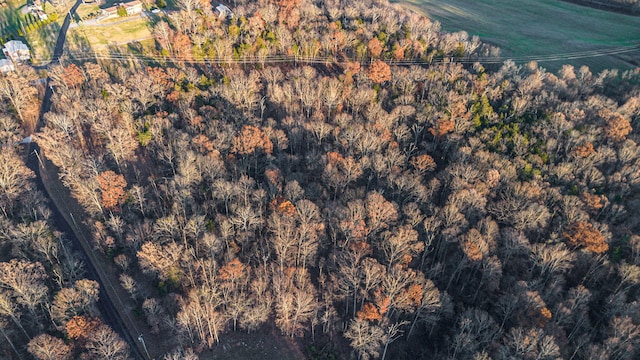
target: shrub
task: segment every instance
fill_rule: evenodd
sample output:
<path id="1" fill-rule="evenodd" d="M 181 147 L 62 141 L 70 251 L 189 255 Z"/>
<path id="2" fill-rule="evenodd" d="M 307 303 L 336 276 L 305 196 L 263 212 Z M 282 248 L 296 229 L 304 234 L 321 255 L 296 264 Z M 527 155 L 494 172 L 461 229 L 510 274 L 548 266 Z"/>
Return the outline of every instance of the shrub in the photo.
<path id="1" fill-rule="evenodd" d="M 153 136 L 152 136 L 151 132 L 145 129 L 144 131 L 139 131 L 136 136 L 136 138 L 143 147 L 146 147 L 152 139 Z"/>

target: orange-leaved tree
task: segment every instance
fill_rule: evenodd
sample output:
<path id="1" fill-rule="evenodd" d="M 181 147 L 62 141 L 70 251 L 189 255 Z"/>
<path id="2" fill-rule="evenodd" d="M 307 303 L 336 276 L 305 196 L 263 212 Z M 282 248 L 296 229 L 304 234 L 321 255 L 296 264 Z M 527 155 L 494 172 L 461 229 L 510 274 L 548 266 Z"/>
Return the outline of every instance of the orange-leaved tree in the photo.
<path id="1" fill-rule="evenodd" d="M 390 81 L 392 77 L 391 72 L 390 66 L 382 60 L 376 60 L 371 64 L 369 68 L 368 75 L 371 81 L 378 84 L 382 83 L 386 81 Z"/>
<path id="2" fill-rule="evenodd" d="M 373 37 L 368 43 L 367 46 L 369 50 L 370 54 L 372 58 L 378 58 L 381 54 L 383 50 L 382 44 L 381 43 L 377 37 Z"/>
<path id="3" fill-rule="evenodd" d="M 440 118 L 433 127 L 429 128 L 429 132 L 437 138 L 441 138 L 448 133 L 453 132 L 455 124 L 455 120 L 451 119 Z"/>
<path id="4" fill-rule="evenodd" d="M 85 81 L 85 77 L 82 71 L 79 67 L 74 64 L 70 64 L 69 66 L 65 67 L 63 71 L 61 76 L 61 80 L 64 85 L 69 88 L 75 88 L 81 85 Z"/>
<path id="5" fill-rule="evenodd" d="M 296 209 L 292 202 L 285 198 L 281 196 L 276 196 L 270 203 L 269 208 L 273 211 L 286 216 L 291 217 L 296 214 Z"/>
<path id="6" fill-rule="evenodd" d="M 371 321 L 376 321 L 381 319 L 381 315 L 379 310 L 378 309 L 374 304 L 368 302 L 363 305 L 363 306 L 361 310 L 357 312 L 357 318 L 359 319 Z"/>
<path id="7" fill-rule="evenodd" d="M 273 150 L 273 145 L 271 141 L 264 131 L 257 127 L 249 125 L 244 125 L 239 135 L 235 137 L 233 145 L 233 152 L 243 155 L 247 155 L 255 153 L 257 150 L 261 150 L 267 154 L 271 154 Z"/>
<path id="8" fill-rule="evenodd" d="M 81 342 L 87 339 L 92 332 L 96 330 L 101 323 L 100 320 L 91 317 L 83 316 L 75 316 L 70 320 L 69 320 L 65 326 L 65 328 L 67 335 L 70 339 L 81 341 Z"/>
<path id="9" fill-rule="evenodd" d="M 574 246 L 584 246 L 586 250 L 598 254 L 605 253 L 608 249 L 605 236 L 592 224 L 584 221 L 578 221 L 580 222 L 573 223 L 563 234 L 569 243 Z"/>
<path id="10" fill-rule="evenodd" d="M 625 139 L 629 133 L 633 130 L 629 121 L 624 117 L 618 113 L 614 113 L 608 114 L 608 112 L 601 112 L 599 115 L 608 117 L 607 123 L 605 129 L 605 133 L 607 137 L 615 141 L 621 141 Z"/>
<path id="11" fill-rule="evenodd" d="M 99 174 L 97 179 L 100 186 L 101 194 L 101 202 L 105 209 L 111 210 L 123 202 L 125 196 L 125 192 L 124 190 L 127 184 L 125 177 L 110 170 L 108 170 Z"/>
<path id="12" fill-rule="evenodd" d="M 423 155 L 418 155 L 411 158 L 409 162 L 412 166 L 422 174 L 428 172 L 430 172 L 436 169 L 437 165 L 434 159 L 430 155 L 426 154 L 421 154 Z"/>

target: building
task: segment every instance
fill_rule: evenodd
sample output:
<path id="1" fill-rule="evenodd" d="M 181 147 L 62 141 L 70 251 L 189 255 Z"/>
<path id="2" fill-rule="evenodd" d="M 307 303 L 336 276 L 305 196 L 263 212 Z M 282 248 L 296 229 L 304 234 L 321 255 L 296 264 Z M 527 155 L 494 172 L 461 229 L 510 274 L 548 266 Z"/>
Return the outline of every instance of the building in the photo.
<path id="1" fill-rule="evenodd" d="M 29 49 L 22 41 L 15 40 L 11 40 L 5 44 L 2 50 L 5 56 L 9 59 L 15 63 L 19 63 L 24 61 L 28 61 L 31 57 Z"/>
<path id="2" fill-rule="evenodd" d="M 222 4 L 219 4 L 215 9 L 215 11 L 219 18 L 222 20 L 229 18 L 233 16 L 233 14 L 230 9 L 226 6 Z"/>
<path id="3" fill-rule="evenodd" d="M 141 1 L 136 0 L 125 3 L 117 3 L 113 6 L 101 10 L 102 16 L 98 19 L 101 20 L 117 17 L 118 15 L 118 8 L 124 7 L 128 16 L 139 14 L 143 11 L 143 5 Z"/>
<path id="4" fill-rule="evenodd" d="M 127 15 L 133 15 L 141 13 L 143 11 L 142 2 L 137 0 L 136 0 L 122 4 L 125 8 L 127 12 Z"/>
<path id="5" fill-rule="evenodd" d="M 143 5 L 141 1 L 137 0 L 122 4 L 124 5 L 128 15 L 132 15 L 141 13 L 143 10 Z"/>
<path id="6" fill-rule="evenodd" d="M 40 20 L 44 21 L 48 19 L 48 15 L 43 11 L 41 10 L 37 10 L 34 13 Z"/>
<path id="7" fill-rule="evenodd" d="M 0 73 L 5 73 L 5 74 L 12 71 L 15 71 L 15 69 L 14 65 L 12 61 L 8 59 L 0 59 Z"/>
<path id="8" fill-rule="evenodd" d="M 115 17 L 117 16 L 117 12 L 118 6 L 111 6 L 111 7 L 103 9 L 101 9 L 102 16 L 105 17 Z"/>

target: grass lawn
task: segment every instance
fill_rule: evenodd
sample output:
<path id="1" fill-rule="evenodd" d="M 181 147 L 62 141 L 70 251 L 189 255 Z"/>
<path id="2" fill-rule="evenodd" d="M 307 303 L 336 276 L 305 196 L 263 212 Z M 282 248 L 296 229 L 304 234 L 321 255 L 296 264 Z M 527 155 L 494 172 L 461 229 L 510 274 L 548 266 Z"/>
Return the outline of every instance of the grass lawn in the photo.
<path id="1" fill-rule="evenodd" d="M 59 30 L 65 16 L 58 16 L 57 20 L 51 23 L 44 25 L 36 29 L 32 28 L 29 32 L 28 24 L 32 21 L 25 20 L 22 10 L 26 5 L 26 0 L 9 0 L 6 7 L 0 7 L 0 38 L 12 39 L 25 41 L 31 50 L 35 64 L 50 59 L 56 42 Z M 49 15 L 53 14 L 56 10 L 52 6 L 48 4 L 45 9 Z M 28 32 L 22 36 L 19 36 L 23 29 L 20 25 L 20 21 Z"/>
<path id="2" fill-rule="evenodd" d="M 479 35 L 482 40 L 500 46 L 503 56 L 515 58 L 524 62 L 529 58 L 562 53 L 561 60 L 539 62 L 543 66 L 556 71 L 564 62 L 577 66 L 586 65 L 597 71 L 610 67 L 629 68 L 633 66 L 622 60 L 640 56 L 640 51 L 616 56 L 589 57 L 572 59 L 565 54 L 587 51 L 595 51 L 640 44 L 640 17 L 631 16 L 584 7 L 558 0 L 397 0 L 396 2 L 420 11 L 428 17 L 441 23 L 444 30 L 451 31 L 465 31 L 472 35 Z"/>
<path id="3" fill-rule="evenodd" d="M 92 4 L 81 4 L 76 11 L 76 13 L 79 17 L 79 18 L 85 20 L 88 16 L 88 15 L 96 13 L 100 14 L 100 8 L 98 5 Z"/>
<path id="4" fill-rule="evenodd" d="M 46 61 L 51 59 L 57 40 L 58 34 L 60 30 L 60 26 L 57 22 L 53 22 L 44 26 L 37 30 L 27 33 L 26 38 L 33 55 L 33 61 L 37 64 L 41 61 Z"/>
<path id="5" fill-rule="evenodd" d="M 18 20 L 23 16 L 20 10 L 21 7 L 26 5 L 26 0 L 7 0 L 6 6 L 0 7 L 0 40 L 6 37 L 12 37 L 8 40 L 17 39 L 17 33 L 20 28 Z"/>
<path id="6" fill-rule="evenodd" d="M 67 41 L 67 47 L 72 50 L 77 49 L 83 42 L 88 44 L 96 50 L 111 45 L 119 45 L 152 37 L 147 19 L 138 17 L 124 22 L 106 23 L 102 23 L 97 26 L 85 26 L 81 25 L 73 29 L 69 29 Z"/>

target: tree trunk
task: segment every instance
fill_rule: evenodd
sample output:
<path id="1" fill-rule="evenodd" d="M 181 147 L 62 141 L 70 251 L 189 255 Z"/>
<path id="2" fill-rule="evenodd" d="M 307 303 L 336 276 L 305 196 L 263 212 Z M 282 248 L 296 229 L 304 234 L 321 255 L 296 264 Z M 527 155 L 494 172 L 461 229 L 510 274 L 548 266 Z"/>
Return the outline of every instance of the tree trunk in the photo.
<path id="1" fill-rule="evenodd" d="M 416 324 L 420 314 L 423 308 L 421 306 L 416 313 L 416 314 L 413 321 L 409 331 L 407 335 L 407 341 L 408 341 L 411 335 Z"/>
<path id="2" fill-rule="evenodd" d="M 385 345 L 381 359 L 381 360 L 385 360 L 386 355 L 388 347 L 391 341 L 391 337 L 390 337 L 386 340 Z"/>
<path id="3" fill-rule="evenodd" d="M 15 346 L 4 330 L 4 329 L 1 325 L 0 327 L 0 331 L 13 350 L 16 354 L 18 358 L 18 359 L 22 360 L 23 358 L 16 348 Z"/>

